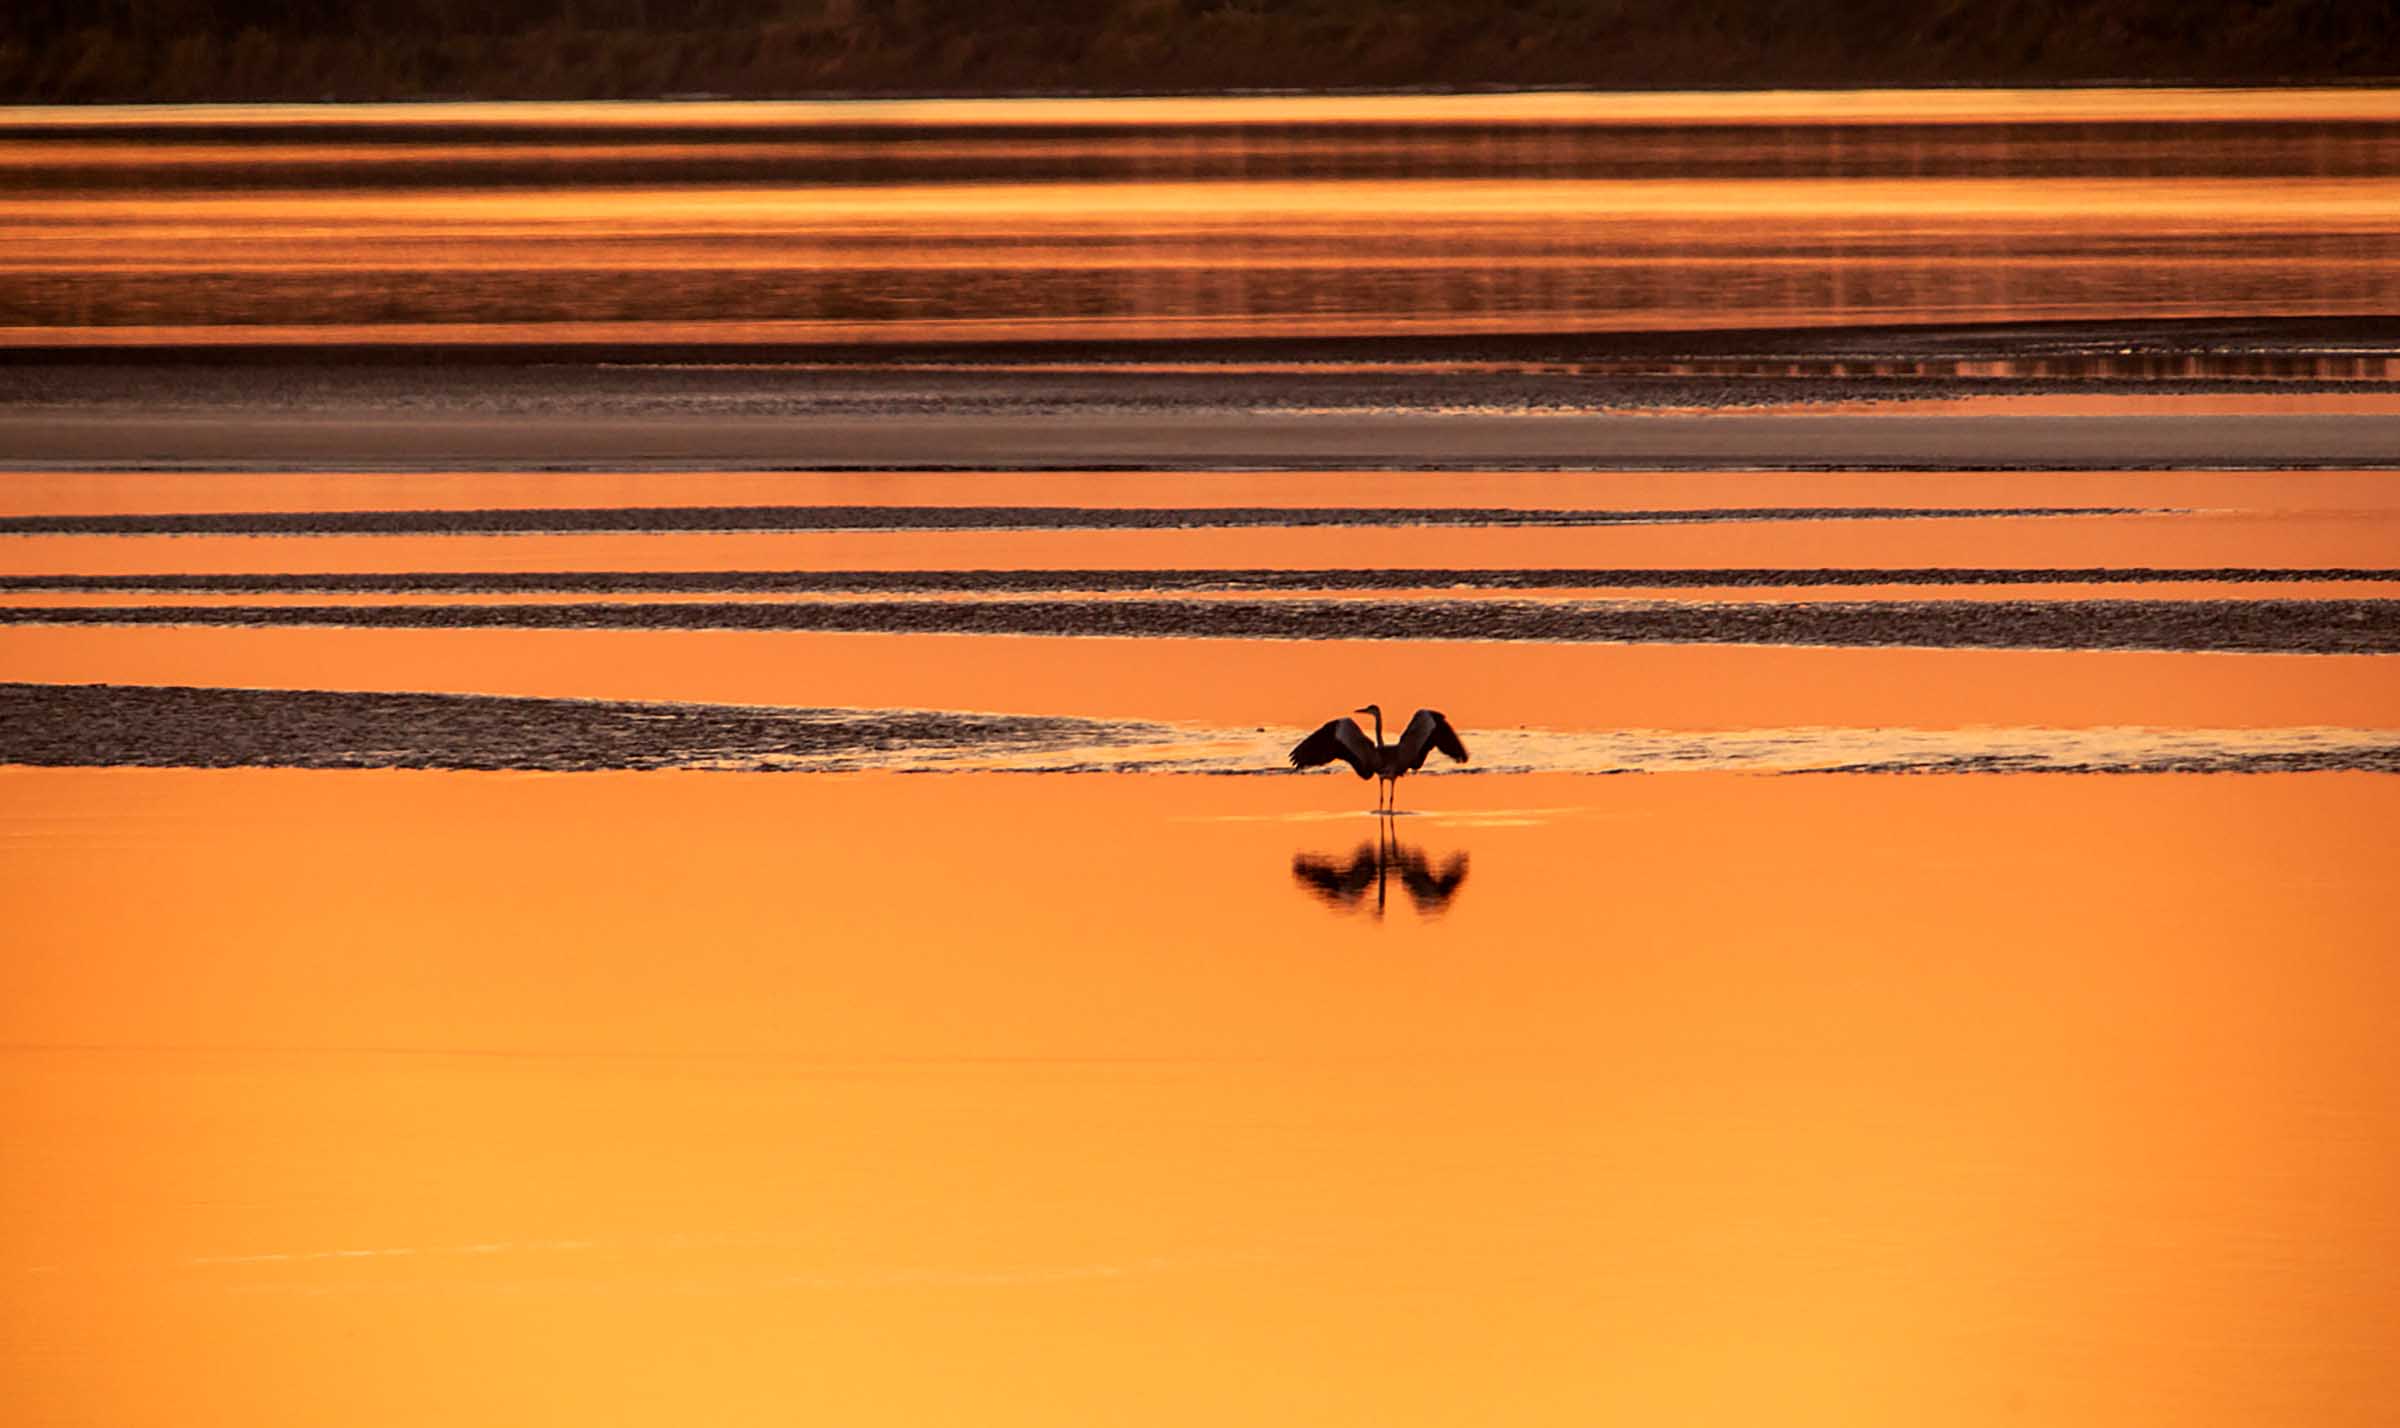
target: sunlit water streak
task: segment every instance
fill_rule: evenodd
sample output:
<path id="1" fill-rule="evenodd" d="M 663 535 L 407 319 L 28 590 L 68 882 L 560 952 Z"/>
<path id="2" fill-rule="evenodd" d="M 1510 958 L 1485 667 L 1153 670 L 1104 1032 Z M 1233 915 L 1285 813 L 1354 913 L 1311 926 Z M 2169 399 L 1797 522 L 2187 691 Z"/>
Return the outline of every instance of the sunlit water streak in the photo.
<path id="1" fill-rule="evenodd" d="M 2166 510 L 2104 506 L 1868 507 L 1812 506 L 1639 510 L 1397 507 L 1190 507 L 1186 508 L 827 505 L 794 505 L 747 507 L 605 507 L 578 509 L 379 510 L 0 516 L 0 537 L 36 535 L 309 535 L 544 534 L 615 532 L 1170 530 L 1355 527 L 1560 528 L 1752 522 L 2015 519 L 2182 514 Z"/>

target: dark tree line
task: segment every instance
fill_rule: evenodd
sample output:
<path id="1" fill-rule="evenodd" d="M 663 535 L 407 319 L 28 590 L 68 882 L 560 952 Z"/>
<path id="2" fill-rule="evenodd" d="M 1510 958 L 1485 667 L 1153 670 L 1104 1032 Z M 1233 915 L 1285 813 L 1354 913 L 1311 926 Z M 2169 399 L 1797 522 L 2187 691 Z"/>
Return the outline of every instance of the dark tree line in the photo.
<path id="1" fill-rule="evenodd" d="M 0 98 L 22 101 L 484 97 L 620 97 L 671 94 L 1129 92 L 1254 87 L 1573 85 L 1619 87 L 1940 82 L 2361 80 L 2400 77 L 2400 0 L 1494 0 L 13 0 L 0 10 Z"/>

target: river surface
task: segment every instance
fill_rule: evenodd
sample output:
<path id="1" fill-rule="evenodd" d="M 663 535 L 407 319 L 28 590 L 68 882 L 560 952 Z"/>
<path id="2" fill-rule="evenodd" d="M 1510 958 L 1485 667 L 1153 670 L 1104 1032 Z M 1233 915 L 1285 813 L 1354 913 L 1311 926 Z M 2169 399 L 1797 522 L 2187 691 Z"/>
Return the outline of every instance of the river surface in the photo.
<path id="1" fill-rule="evenodd" d="M 0 1368 L 10 1428 L 506 1424 L 1772 1425 L 2368 1428 L 2400 1400 L 2399 1196 L 2400 538 L 2400 96 L 2381 91 L 2096 91 L 0 111 Z M 1405 778 L 1390 818 L 1346 767 L 1292 773 L 1286 750 L 1371 699 L 1390 728 L 1439 707 L 1472 754 Z"/>

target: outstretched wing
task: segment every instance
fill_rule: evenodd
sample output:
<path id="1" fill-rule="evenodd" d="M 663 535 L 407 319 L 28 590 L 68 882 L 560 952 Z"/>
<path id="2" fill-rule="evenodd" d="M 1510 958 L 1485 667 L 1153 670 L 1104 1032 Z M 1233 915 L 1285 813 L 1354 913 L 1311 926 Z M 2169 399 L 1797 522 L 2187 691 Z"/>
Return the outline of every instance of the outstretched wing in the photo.
<path id="1" fill-rule="evenodd" d="M 1437 872 L 1421 852 L 1411 849 L 1406 851 L 1399 863 L 1404 887 L 1414 905 L 1423 910 L 1438 912 L 1447 906 L 1465 880 L 1468 872 L 1468 856 L 1463 850 L 1452 854 Z"/>
<path id="2" fill-rule="evenodd" d="M 1375 884 L 1377 876 L 1375 850 L 1371 845 L 1361 844 L 1346 864 L 1321 855 L 1296 854 L 1292 862 L 1293 876 L 1319 898 L 1335 906 L 1354 906 L 1362 899 L 1366 890 Z"/>
<path id="3" fill-rule="evenodd" d="M 1289 756 L 1291 766 L 1296 770 L 1317 767 L 1338 759 L 1348 762 L 1360 779 L 1373 778 L 1377 761 L 1376 753 L 1366 736 L 1353 721 L 1345 716 L 1329 721 L 1293 748 Z"/>
<path id="4" fill-rule="evenodd" d="M 1469 756 L 1465 746 L 1440 711 L 1420 708 L 1416 713 L 1396 746 L 1401 766 L 1410 772 L 1421 768 L 1430 750 L 1438 749 L 1456 761 L 1466 761 Z"/>

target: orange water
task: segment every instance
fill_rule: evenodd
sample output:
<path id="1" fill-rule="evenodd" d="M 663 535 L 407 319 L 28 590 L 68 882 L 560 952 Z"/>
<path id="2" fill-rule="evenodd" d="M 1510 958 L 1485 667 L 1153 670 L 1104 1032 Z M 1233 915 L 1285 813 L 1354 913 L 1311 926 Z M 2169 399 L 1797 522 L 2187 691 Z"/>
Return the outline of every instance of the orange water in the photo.
<path id="1" fill-rule="evenodd" d="M 0 967 L 0 1104 L 17 1130 L 0 1186 L 1 1361 L 23 1422 L 420 1424 L 434 1421 L 1586 1423 L 1596 1421 L 2376 1423 L 2400 1380 L 2383 1328 L 2400 1308 L 2388 1126 L 2400 1078 L 2379 1011 L 2392 998 L 2394 790 L 2386 778 L 1487 779 L 1412 784 L 1403 843 L 1465 872 L 1446 908 L 1329 909 L 1290 870 L 1374 837 L 1350 780 L 463 775 L 19 771 L 0 773 L 13 953 Z"/>

